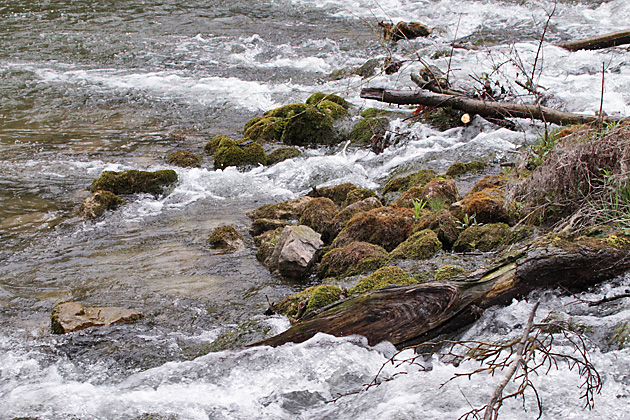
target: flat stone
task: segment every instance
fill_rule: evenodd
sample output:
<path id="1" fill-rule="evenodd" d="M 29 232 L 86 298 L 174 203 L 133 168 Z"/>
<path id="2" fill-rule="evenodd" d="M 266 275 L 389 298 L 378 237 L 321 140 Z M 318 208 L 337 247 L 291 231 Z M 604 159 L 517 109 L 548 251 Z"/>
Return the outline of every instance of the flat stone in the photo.
<path id="1" fill-rule="evenodd" d="M 77 331 L 96 326 L 104 326 L 117 323 L 130 322 L 140 319 L 144 316 L 141 312 L 118 307 L 88 307 L 76 302 L 64 302 L 58 304 L 53 308 L 51 316 L 51 328 L 54 333 L 61 334 Z"/>
<path id="2" fill-rule="evenodd" d="M 324 244 L 319 233 L 307 226 L 301 225 L 297 226 L 289 226 L 285 227 L 278 241 L 270 258 L 270 269 L 278 271 L 282 276 L 290 278 L 301 278 L 310 268 Z"/>

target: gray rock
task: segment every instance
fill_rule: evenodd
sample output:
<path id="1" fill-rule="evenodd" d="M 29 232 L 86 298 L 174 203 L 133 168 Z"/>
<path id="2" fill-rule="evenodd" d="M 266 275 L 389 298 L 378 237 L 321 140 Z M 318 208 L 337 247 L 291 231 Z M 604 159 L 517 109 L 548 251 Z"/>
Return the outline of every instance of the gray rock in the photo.
<path id="1" fill-rule="evenodd" d="M 58 304 L 53 308 L 51 316 L 51 328 L 54 333 L 61 334 L 80 330 L 96 326 L 104 326 L 116 323 L 129 322 L 142 318 L 143 314 L 137 311 L 118 307 L 88 307 L 76 302 L 64 302 Z"/>
<path id="2" fill-rule="evenodd" d="M 279 239 L 269 260 L 269 268 L 273 271 L 278 271 L 282 276 L 290 278 L 301 278 L 309 269 L 316 259 L 318 253 L 324 245 L 320 234 L 316 232 L 308 226 L 301 225 L 297 226 L 289 226 L 285 227 Z"/>

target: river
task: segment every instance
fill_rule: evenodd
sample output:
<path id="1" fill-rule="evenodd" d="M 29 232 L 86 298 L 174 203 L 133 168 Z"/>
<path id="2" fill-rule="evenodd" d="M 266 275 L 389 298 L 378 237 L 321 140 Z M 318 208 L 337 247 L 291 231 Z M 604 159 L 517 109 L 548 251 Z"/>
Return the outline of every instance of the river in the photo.
<path id="1" fill-rule="evenodd" d="M 210 156 L 196 169 L 171 168 L 164 162 L 167 153 L 184 148 L 203 155 L 203 145 L 217 133 L 239 138 L 245 121 L 272 108 L 306 99 L 312 92 L 338 93 L 360 109 L 387 106 L 358 98 L 361 86 L 412 89 L 409 73 L 420 69 L 418 55 L 445 70 L 450 66 L 455 80 L 471 85 L 473 77 L 508 85 L 533 67 L 542 30 L 554 4 L 546 1 L 436 0 L 244 0 L 174 1 L 0 0 L 0 420 L 20 418 L 98 420 L 131 419 L 453 419 L 486 402 L 499 378 L 480 375 L 444 383 L 456 373 L 476 368 L 466 362 L 457 367 L 435 358 L 426 372 L 412 366 L 386 367 L 386 373 L 407 372 L 389 383 L 328 403 L 339 394 L 355 392 L 371 380 L 394 350 L 387 342 L 371 348 L 361 337 L 339 338 L 319 335 L 303 344 L 242 349 L 245 345 L 288 328 L 287 319 L 262 315 L 268 304 L 305 287 L 273 276 L 256 260 L 245 213 L 263 204 L 297 197 L 314 187 L 350 182 L 376 190 L 395 169 L 408 165 L 444 171 L 454 161 L 478 158 L 498 162 L 534 140 L 541 126 L 521 119 L 518 132 L 502 129 L 478 119 L 468 127 L 439 132 L 424 124 L 395 120 L 390 129 L 405 134 L 405 140 L 379 154 L 340 147 L 304 150 L 304 156 L 264 168 L 213 170 Z M 630 284 L 626 275 L 574 298 L 547 290 L 485 313 L 464 337 L 494 341 L 518 336 L 535 301 L 542 301 L 537 320 L 552 312 L 582 326 L 592 340 L 591 357 L 604 382 L 592 411 L 582 409 L 579 374 L 564 367 L 533 379 L 543 401 L 545 419 L 602 418 L 625 419 L 630 398 L 630 348 L 611 341 L 611 335 L 630 320 L 627 300 L 594 309 L 581 301 L 623 292 Z M 535 75 L 549 105 L 575 112 L 596 113 L 600 107 L 602 62 L 605 69 L 604 112 L 628 115 L 630 108 L 630 61 L 627 47 L 570 53 L 552 44 L 624 29 L 630 17 L 628 0 L 559 0 L 551 18 Z M 180 181 L 166 198 L 140 195 L 96 221 L 83 221 L 76 212 L 92 180 L 104 170 L 176 169 Z M 69 300 L 100 306 L 121 306 L 140 310 L 147 316 L 139 322 L 57 336 L 49 331 L 49 313 L 56 303 Z M 431 37 L 390 45 L 380 42 L 376 20 L 419 21 L 434 29 Z M 206 244 L 211 230 L 230 223 L 247 236 L 248 248 L 236 254 L 219 254 Z M 399 72 L 365 79 L 350 73 L 370 58 L 406 60 Z M 501 419 L 524 419 L 520 400 L 504 405 Z M 459 38 L 485 45 L 477 49 L 456 49 L 450 60 L 450 42 Z M 535 419 L 537 412 L 530 394 L 524 415 Z"/>

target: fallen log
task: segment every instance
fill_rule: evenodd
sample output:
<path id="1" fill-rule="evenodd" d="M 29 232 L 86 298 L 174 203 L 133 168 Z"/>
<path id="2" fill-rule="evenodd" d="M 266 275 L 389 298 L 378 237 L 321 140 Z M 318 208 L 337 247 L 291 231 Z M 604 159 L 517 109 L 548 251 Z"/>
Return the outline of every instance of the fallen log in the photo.
<path id="1" fill-rule="evenodd" d="M 449 107 L 473 114 L 477 114 L 483 117 L 500 118 L 532 118 L 560 125 L 582 124 L 600 121 L 600 116 L 577 114 L 558 110 L 543 106 L 500 102 L 491 102 L 460 96 L 436 93 L 425 90 L 407 91 L 378 88 L 363 88 L 359 97 L 366 99 L 370 99 L 382 102 L 404 105 L 422 105 L 436 107 Z M 605 122 L 615 122 L 624 121 L 624 117 L 604 116 L 601 120 Z"/>
<path id="2" fill-rule="evenodd" d="M 556 236 L 547 236 L 533 241 L 504 257 L 491 267 L 445 282 L 435 282 L 406 286 L 391 286 L 332 304 L 319 310 L 305 315 L 302 321 L 283 333 L 254 344 L 276 346 L 291 342 L 302 342 L 321 332 L 337 336 L 364 335 L 371 346 L 387 340 L 399 348 L 424 342 L 442 334 L 454 332 L 478 318 L 480 311 L 494 305 L 510 303 L 513 298 L 522 296 L 538 288 L 561 287 L 571 290 L 581 290 L 630 270 L 630 238 L 623 236 L 611 236 L 605 239 L 581 238 L 575 241 L 569 241 Z"/>
<path id="3" fill-rule="evenodd" d="M 558 46 L 571 51 L 586 50 L 592 50 L 613 47 L 626 44 L 630 44 L 630 30 L 625 30 L 588 38 L 559 44 Z"/>

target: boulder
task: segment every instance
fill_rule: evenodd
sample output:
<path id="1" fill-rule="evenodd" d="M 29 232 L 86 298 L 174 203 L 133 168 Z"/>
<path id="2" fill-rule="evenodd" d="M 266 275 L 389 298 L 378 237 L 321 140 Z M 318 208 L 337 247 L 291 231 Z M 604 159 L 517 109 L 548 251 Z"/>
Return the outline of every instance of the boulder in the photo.
<path id="1" fill-rule="evenodd" d="M 302 153 L 300 150 L 294 147 L 283 147 L 273 151 L 267 155 L 267 165 L 271 166 L 277 163 L 300 156 Z"/>
<path id="2" fill-rule="evenodd" d="M 357 202 L 359 202 L 371 197 L 376 197 L 376 193 L 370 189 L 364 188 L 359 188 L 352 190 L 347 194 L 346 199 L 341 207 L 346 207 Z"/>
<path id="3" fill-rule="evenodd" d="M 481 171 L 487 168 L 488 165 L 482 161 L 471 161 L 466 163 L 460 162 L 456 162 L 451 165 L 446 172 L 446 175 L 453 177 L 460 176 L 473 171 Z"/>
<path id="4" fill-rule="evenodd" d="M 146 193 L 157 195 L 164 194 L 166 186 L 175 183 L 178 178 L 176 172 L 172 170 L 160 170 L 153 172 L 134 170 L 127 170 L 122 172 L 108 171 L 104 171 L 98 179 L 94 180 L 90 187 L 90 191 L 106 190 L 118 195 L 123 194 Z"/>
<path id="5" fill-rule="evenodd" d="M 253 221 L 249 231 L 252 236 L 257 236 L 262 234 L 265 232 L 279 228 L 285 228 L 283 227 L 293 224 L 285 220 L 272 219 L 264 218 L 260 218 Z"/>
<path id="6" fill-rule="evenodd" d="M 414 186 L 422 188 L 438 175 L 435 171 L 428 169 L 423 169 L 403 177 L 393 177 L 388 180 L 383 189 L 383 194 L 385 194 L 393 192 L 404 191 Z"/>
<path id="7" fill-rule="evenodd" d="M 97 190 L 84 200 L 80 207 L 79 212 L 82 217 L 88 219 L 95 219 L 99 217 L 107 210 L 113 210 L 119 206 L 123 202 L 122 199 L 110 191 L 101 190 Z"/>
<path id="8" fill-rule="evenodd" d="M 384 136 L 388 130 L 389 124 L 389 120 L 386 118 L 363 118 L 353 128 L 350 133 L 350 140 L 353 145 L 362 146 L 371 145 L 375 137 Z"/>
<path id="9" fill-rule="evenodd" d="M 471 218 L 474 214 L 476 222 L 481 223 L 507 222 L 509 218 L 509 213 L 505 205 L 505 201 L 504 192 L 496 188 L 486 188 L 480 191 L 467 194 L 463 199 L 451 205 L 450 210 L 454 216 L 461 220 L 467 215 Z"/>
<path id="10" fill-rule="evenodd" d="M 214 165 L 215 169 L 224 169 L 231 166 L 240 167 L 255 165 L 265 165 L 267 162 L 267 156 L 262 146 L 255 142 L 248 140 L 241 143 L 240 144 L 230 139 L 223 139 L 219 144 L 214 155 Z"/>
<path id="11" fill-rule="evenodd" d="M 460 233 L 460 228 L 461 223 L 453 216 L 449 210 L 444 209 L 437 212 L 427 214 L 421 218 L 414 228 L 417 231 L 426 229 L 430 229 L 434 231 L 445 249 L 451 249 L 453 245 L 456 241 Z"/>
<path id="12" fill-rule="evenodd" d="M 335 229 L 335 236 L 344 228 L 346 227 L 348 221 L 354 216 L 359 213 L 368 211 L 377 208 L 384 207 L 380 200 L 375 197 L 370 197 L 363 200 L 349 205 L 341 211 L 335 215 L 333 220 Z"/>
<path id="13" fill-rule="evenodd" d="M 258 248 L 256 255 L 257 260 L 261 262 L 265 266 L 269 267 L 269 261 L 274 251 L 276 245 L 284 229 L 284 226 L 271 230 L 267 231 L 253 238 L 255 244 Z"/>
<path id="14" fill-rule="evenodd" d="M 118 307 L 88 307 L 76 302 L 64 302 L 58 304 L 53 308 L 51 316 L 51 328 L 54 334 L 63 334 L 97 326 L 104 326 L 117 323 L 130 322 L 135 321 L 143 317 L 143 314 L 137 311 Z"/>
<path id="15" fill-rule="evenodd" d="M 325 197 L 330 199 L 339 206 L 343 206 L 343 205 L 347 198 L 348 193 L 358 188 L 354 184 L 350 183 L 342 184 L 314 189 L 310 192 L 309 192 L 308 196 L 313 197 Z"/>
<path id="16" fill-rule="evenodd" d="M 272 271 L 276 271 L 284 277 L 298 279 L 302 278 L 308 271 L 317 258 L 319 252 L 324 244 L 319 233 L 307 226 L 300 225 L 298 226 L 288 226 L 284 228 L 269 260 L 269 267 Z"/>

